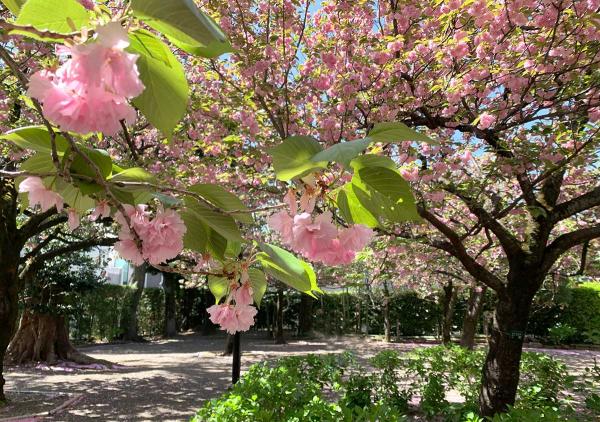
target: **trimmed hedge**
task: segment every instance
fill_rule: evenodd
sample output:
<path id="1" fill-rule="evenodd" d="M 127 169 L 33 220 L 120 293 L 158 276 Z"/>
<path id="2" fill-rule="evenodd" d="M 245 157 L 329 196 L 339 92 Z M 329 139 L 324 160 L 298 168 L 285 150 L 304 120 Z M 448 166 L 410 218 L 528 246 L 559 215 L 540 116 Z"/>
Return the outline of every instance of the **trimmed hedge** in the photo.
<path id="1" fill-rule="evenodd" d="M 125 305 L 132 296 L 134 291 L 131 287 L 105 284 L 79 296 L 70 313 L 70 330 L 71 338 L 81 341 L 111 341 L 119 338 L 121 334 L 119 323 Z M 159 288 L 149 288 L 143 290 L 138 309 L 138 323 L 140 336 L 162 336 L 164 324 L 164 291 Z M 197 329 L 201 327 L 206 317 L 205 307 L 210 306 L 203 291 L 199 289 L 177 289 L 177 326 L 179 330 Z"/>
<path id="2" fill-rule="evenodd" d="M 568 289 L 561 301 L 548 301 L 540 294 L 532 308 L 527 333 L 536 338 L 544 340 L 549 338 L 556 343 L 583 342 L 600 344 L 600 283 L 584 283 Z M 374 291 L 369 295 L 362 293 L 336 293 L 324 295 L 312 302 L 312 309 L 309 313 L 313 330 L 331 334 L 363 333 L 383 335 L 383 297 L 381 292 Z M 78 340 L 112 340 L 120 337 L 119 322 L 124 303 L 133 292 L 128 286 L 103 285 L 80 296 L 71 315 L 71 336 Z M 442 313 L 437 295 L 422 297 L 411 291 L 393 293 L 389 300 L 392 335 L 398 330 L 401 336 L 440 336 Z M 214 327 L 208 319 L 206 308 L 215 302 L 207 289 L 179 289 L 177 293 L 177 312 L 178 328 L 182 330 L 201 329 L 205 333 L 214 332 Z M 138 314 L 140 333 L 145 336 L 162 335 L 164 320 L 164 294 L 162 289 L 144 289 Z M 285 290 L 284 327 L 288 330 L 297 331 L 301 312 L 301 294 L 295 291 Z M 260 330 L 272 329 L 276 297 L 276 292 L 266 292 L 253 329 Z M 458 296 L 453 319 L 453 331 L 460 332 L 467 303 L 467 296 Z M 494 295 L 488 292 L 484 305 L 484 316 L 494 309 Z M 575 335 L 561 336 L 561 332 L 575 332 Z M 483 316 L 477 331 L 482 334 Z"/>

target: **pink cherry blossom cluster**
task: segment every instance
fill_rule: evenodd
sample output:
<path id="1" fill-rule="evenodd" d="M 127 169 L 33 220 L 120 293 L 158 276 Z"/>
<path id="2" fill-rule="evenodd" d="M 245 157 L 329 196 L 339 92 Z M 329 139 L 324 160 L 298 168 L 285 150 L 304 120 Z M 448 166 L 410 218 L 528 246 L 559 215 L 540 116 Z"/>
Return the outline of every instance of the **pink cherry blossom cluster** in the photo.
<path id="1" fill-rule="evenodd" d="M 115 248 L 123 258 L 130 260 L 136 265 L 140 265 L 146 260 L 151 264 L 157 265 L 175 257 L 183 250 L 183 236 L 187 230 L 183 221 L 177 213 L 171 209 L 164 210 L 160 209 L 156 212 L 156 216 L 152 220 L 145 205 L 123 205 L 132 228 L 141 241 L 141 251 L 138 246 L 126 218 L 119 211 L 115 215 L 115 219 L 121 226 L 119 237 L 120 241 L 115 244 Z"/>
<path id="2" fill-rule="evenodd" d="M 40 205 L 41 211 L 44 212 L 55 206 L 58 212 L 61 212 L 64 206 L 64 201 L 61 195 L 47 188 L 43 183 L 42 179 L 34 175 L 23 180 L 19 185 L 19 192 L 23 193 L 28 192 L 28 198 L 30 206 Z"/>
<path id="3" fill-rule="evenodd" d="M 253 292 L 248 282 L 244 282 L 241 286 L 237 285 L 233 286 L 232 290 L 227 299 L 224 303 L 213 305 L 206 309 L 210 316 L 210 320 L 214 323 L 220 325 L 221 329 L 226 330 L 230 335 L 240 331 L 246 331 L 254 324 L 254 318 L 257 313 L 257 309 L 251 305 L 253 301 L 252 296 Z M 233 300 L 236 304 L 231 304 Z"/>
<path id="4" fill-rule="evenodd" d="M 313 218 L 311 214 L 314 204 L 314 200 L 308 209 L 304 208 L 302 213 L 297 214 L 297 206 L 294 191 L 290 191 L 284 198 L 291 211 L 282 210 L 271 215 L 267 221 L 269 226 L 280 234 L 283 242 L 294 250 L 311 260 L 321 262 L 330 266 L 350 264 L 354 260 L 356 253 L 364 248 L 372 240 L 374 232 L 366 226 L 358 224 L 339 230 L 332 220 L 332 214 L 328 211 L 320 214 Z"/>
<path id="5" fill-rule="evenodd" d="M 70 56 L 56 71 L 46 70 L 37 71 L 31 77 L 27 94 L 43 103 L 43 115 L 64 130 L 74 131 L 82 134 L 99 131 L 111 135 L 116 134 L 121 128 L 120 121 L 124 120 L 131 124 L 136 120 L 136 111 L 127 101 L 138 96 L 145 89 L 141 81 L 136 64 L 138 55 L 128 53 L 124 50 L 129 44 L 127 32 L 118 22 L 111 22 L 96 29 L 96 38 L 91 42 L 61 47 L 56 52 Z"/>

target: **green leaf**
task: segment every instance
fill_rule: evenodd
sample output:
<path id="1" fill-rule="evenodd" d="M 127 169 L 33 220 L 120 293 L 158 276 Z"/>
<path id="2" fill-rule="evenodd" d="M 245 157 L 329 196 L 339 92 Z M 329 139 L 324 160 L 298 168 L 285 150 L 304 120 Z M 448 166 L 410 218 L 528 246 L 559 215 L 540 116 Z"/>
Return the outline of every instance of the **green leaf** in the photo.
<path id="1" fill-rule="evenodd" d="M 141 56 L 137 59 L 137 65 L 140 76 L 145 88 L 141 95 L 134 99 L 133 103 L 155 127 L 159 129 L 165 136 L 170 137 L 175 127 L 185 114 L 189 99 L 189 88 L 183 67 L 171 51 L 168 46 L 150 32 L 140 29 L 130 33 L 130 45 L 128 50 Z M 171 2 L 161 2 L 166 4 Z"/>
<path id="2" fill-rule="evenodd" d="M 20 170 L 32 173 L 37 173 L 39 174 L 56 172 L 56 168 L 53 163 L 50 155 L 38 152 L 21 163 Z"/>
<path id="3" fill-rule="evenodd" d="M 386 218 L 392 222 L 415 221 L 421 220 L 417 212 L 415 201 L 410 187 L 406 181 L 399 175 L 397 171 L 382 167 L 367 167 L 358 171 L 353 178 L 353 190 L 356 194 L 361 204 L 376 216 Z"/>
<path id="4" fill-rule="evenodd" d="M 289 252 L 274 245 L 263 243 L 259 243 L 259 247 L 264 253 L 258 254 L 257 258 L 265 270 L 274 277 L 297 290 L 310 294 L 316 285 L 316 276 L 310 264 L 306 263 L 299 259 Z"/>
<path id="5" fill-rule="evenodd" d="M 75 209 L 81 214 L 82 214 L 95 207 L 95 201 L 91 198 L 83 194 L 81 190 L 71 184 L 65 182 L 61 179 L 57 179 L 54 188 L 54 190 L 62 196 L 66 204 Z"/>
<path id="6" fill-rule="evenodd" d="M 196 252 L 203 253 L 207 252 L 209 237 L 209 228 L 192 212 L 184 210 L 179 213 L 186 226 L 186 232 L 183 239 L 185 249 L 190 249 Z"/>
<path id="7" fill-rule="evenodd" d="M 178 47 L 189 53 L 209 58 L 216 57 L 220 54 L 233 51 L 225 35 L 213 19 L 198 9 L 193 0 L 132 0 L 131 5 L 135 16 L 141 19 L 150 26 L 163 34 Z"/>
<path id="8" fill-rule="evenodd" d="M 317 139 L 307 136 L 293 136 L 286 139 L 280 144 L 268 150 L 268 154 L 272 156 L 274 170 L 278 179 L 286 181 L 303 176 L 319 169 L 326 168 L 328 162 L 313 162 L 311 158 L 323 150 Z"/>
<path id="9" fill-rule="evenodd" d="M 100 170 L 104 178 L 106 178 L 112 173 L 112 160 L 106 151 L 102 150 L 85 148 L 80 147 L 81 152 L 85 154 Z M 77 174 L 92 177 L 96 177 L 96 173 L 86 161 L 79 155 L 75 155 L 72 163 L 70 169 L 72 172 Z"/>
<path id="10" fill-rule="evenodd" d="M 46 128 L 41 126 L 28 126 L 12 130 L 0 136 L 0 139 L 9 141 L 21 148 L 51 154 L 51 138 Z M 64 153 L 69 147 L 68 141 L 61 135 L 57 134 L 55 140 L 57 152 Z"/>
<path id="11" fill-rule="evenodd" d="M 59 34 L 68 34 L 77 31 L 89 23 L 89 13 L 77 0 L 27 0 L 22 6 L 16 21 L 16 25 L 31 26 L 42 31 L 48 31 Z M 72 22 L 73 29 L 70 24 Z"/>
<path id="12" fill-rule="evenodd" d="M 248 272 L 250 280 L 250 286 L 252 287 L 253 295 L 253 299 L 259 309 L 260 307 L 261 301 L 266 291 L 267 287 L 267 281 L 266 277 L 264 273 L 258 269 L 254 268 L 249 268 Z"/>
<path id="13" fill-rule="evenodd" d="M 208 249 L 209 253 L 217 259 L 221 261 L 225 261 L 227 248 L 229 243 L 226 238 L 222 236 L 214 230 L 209 228 L 209 232 Z"/>
<path id="14" fill-rule="evenodd" d="M 371 228 L 379 227 L 379 223 L 376 217 L 366 208 L 362 205 L 354 191 L 354 186 L 350 181 L 339 190 L 336 200 L 338 208 L 345 221 L 352 224 L 362 224 Z"/>
<path id="15" fill-rule="evenodd" d="M 386 122 L 376 124 L 372 130 L 368 133 L 368 138 L 376 142 L 392 142 L 415 141 L 423 142 L 432 144 L 436 144 L 438 143 L 425 135 L 414 130 L 403 123 L 399 122 Z"/>
<path id="16" fill-rule="evenodd" d="M 239 198 L 222 187 L 214 184 L 197 184 L 188 188 L 188 190 L 197 193 L 216 207 L 224 211 L 249 210 Z M 251 224 L 253 221 L 251 214 L 246 212 L 230 214 L 241 222 Z"/>
<path id="17" fill-rule="evenodd" d="M 241 251 L 242 246 L 240 242 L 234 242 L 229 241 L 227 244 L 224 254 L 226 258 L 231 258 L 236 259 L 238 258 Z"/>
<path id="18" fill-rule="evenodd" d="M 151 174 L 144 169 L 139 167 L 132 167 L 124 170 L 109 177 L 110 182 L 139 182 L 155 184 L 157 179 Z"/>
<path id="19" fill-rule="evenodd" d="M 332 161 L 340 163 L 349 168 L 349 162 L 366 149 L 373 140 L 367 138 L 346 142 L 338 143 L 319 153 L 312 157 L 312 162 L 326 161 L 330 162 Z"/>
<path id="20" fill-rule="evenodd" d="M 393 160 L 388 157 L 371 154 L 366 154 L 358 157 L 351 161 L 350 166 L 356 171 L 366 167 L 383 167 L 391 169 L 396 171 L 396 165 Z"/>
<path id="21" fill-rule="evenodd" d="M 229 241 L 238 242 L 244 242 L 235 220 L 231 216 L 220 213 L 209 208 L 194 198 L 189 196 L 184 198 L 187 209 L 195 214 L 202 222 Z"/>
<path id="22" fill-rule="evenodd" d="M 2 3 L 10 10 L 13 15 L 17 16 L 19 13 L 22 6 L 25 2 L 25 0 L 1 0 Z"/>
<path id="23" fill-rule="evenodd" d="M 227 278 L 223 277 L 212 276 L 208 276 L 208 286 L 211 292 L 214 296 L 216 300 L 216 303 L 219 303 L 222 298 L 228 294 L 229 286 L 229 281 Z"/>

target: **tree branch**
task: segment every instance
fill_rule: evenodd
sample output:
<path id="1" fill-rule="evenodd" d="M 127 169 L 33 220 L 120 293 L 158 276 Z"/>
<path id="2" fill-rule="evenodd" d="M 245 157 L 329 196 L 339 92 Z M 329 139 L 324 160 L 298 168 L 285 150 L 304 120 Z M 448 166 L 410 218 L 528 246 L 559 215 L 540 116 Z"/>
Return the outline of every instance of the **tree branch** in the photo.
<path id="1" fill-rule="evenodd" d="M 445 250 L 460 261 L 467 271 L 477 280 L 488 286 L 500 295 L 505 295 L 505 287 L 502 280 L 478 263 L 469 255 L 458 234 L 440 220 L 433 214 L 421 207 L 418 208 L 419 215 L 430 223 L 448 239 L 449 244 L 441 245 L 441 249 Z"/>
<path id="2" fill-rule="evenodd" d="M 573 247 L 578 245 L 600 237 L 600 224 L 594 226 L 581 229 L 559 236 L 547 247 L 542 263 L 542 271 L 549 271 L 552 266 L 561 255 Z"/>

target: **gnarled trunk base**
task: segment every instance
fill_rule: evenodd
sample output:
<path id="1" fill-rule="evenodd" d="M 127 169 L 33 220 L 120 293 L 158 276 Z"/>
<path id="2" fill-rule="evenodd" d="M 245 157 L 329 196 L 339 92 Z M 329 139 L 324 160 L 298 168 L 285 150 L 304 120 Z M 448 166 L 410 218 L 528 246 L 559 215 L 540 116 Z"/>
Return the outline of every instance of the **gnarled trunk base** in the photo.
<path id="1" fill-rule="evenodd" d="M 64 316 L 34 313 L 30 310 L 25 310 L 21 318 L 19 327 L 8 348 L 6 362 L 12 364 L 22 364 L 32 362 L 44 362 L 51 365 L 61 361 L 68 361 L 83 365 L 97 364 L 112 365 L 110 362 L 93 358 L 78 351 L 69 340 L 67 327 Z"/>

